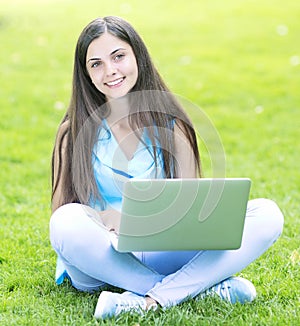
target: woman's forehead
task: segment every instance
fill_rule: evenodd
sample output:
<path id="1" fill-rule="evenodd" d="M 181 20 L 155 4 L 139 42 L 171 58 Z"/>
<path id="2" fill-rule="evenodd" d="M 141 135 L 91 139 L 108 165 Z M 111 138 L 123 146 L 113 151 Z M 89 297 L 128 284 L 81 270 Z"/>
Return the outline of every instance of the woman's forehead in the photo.
<path id="1" fill-rule="evenodd" d="M 115 52 L 119 49 L 131 49 L 131 47 L 128 43 L 117 37 L 107 32 L 106 32 L 100 36 L 92 41 L 89 46 L 87 52 L 87 61 L 92 58 L 95 57 L 102 59 L 103 59 L 108 56 L 109 56 Z"/>

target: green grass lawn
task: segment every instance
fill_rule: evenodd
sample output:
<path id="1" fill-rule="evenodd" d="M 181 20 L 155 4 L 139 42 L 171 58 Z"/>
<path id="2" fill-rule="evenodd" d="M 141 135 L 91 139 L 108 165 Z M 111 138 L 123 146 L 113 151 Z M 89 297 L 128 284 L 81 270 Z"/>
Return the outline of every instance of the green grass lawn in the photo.
<path id="1" fill-rule="evenodd" d="M 298 325 L 300 321 L 299 307 L 300 225 L 299 219 L 300 209 L 299 135 L 300 109 L 300 1 L 263 0 L 243 1 L 234 0 L 164 1 L 154 0 L 147 2 L 132 0 L 124 1 L 64 0 L 0 0 L 0 206 L 0 325 L 97 325 L 102 323 L 92 318 L 98 294 L 79 293 L 67 283 L 58 288 L 54 283 L 55 255 L 49 243 L 48 226 L 50 215 L 50 159 L 56 129 L 68 104 L 70 94 L 74 48 L 79 34 L 84 26 L 96 16 L 119 15 L 130 21 L 143 37 L 159 70 L 173 91 L 193 103 L 207 114 L 218 131 L 226 154 L 226 175 L 232 177 L 244 176 L 253 179 L 251 198 L 264 197 L 275 199 L 285 215 L 285 227 L 282 236 L 270 250 L 240 273 L 256 285 L 258 296 L 254 303 L 234 306 L 213 298 L 198 302 L 191 300 L 164 312 L 150 313 L 143 317 L 127 314 L 102 324 L 132 325 Z M 208 177 L 211 172 L 207 152 L 202 148 L 204 172 Z M 189 111 L 196 127 L 200 126 L 199 111 L 194 108 Z"/>

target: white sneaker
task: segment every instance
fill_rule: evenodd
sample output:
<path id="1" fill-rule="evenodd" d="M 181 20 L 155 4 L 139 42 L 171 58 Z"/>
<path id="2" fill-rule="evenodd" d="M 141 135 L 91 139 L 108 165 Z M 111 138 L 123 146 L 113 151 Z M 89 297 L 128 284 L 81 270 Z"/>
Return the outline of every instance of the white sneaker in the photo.
<path id="1" fill-rule="evenodd" d="M 250 302 L 254 300 L 256 296 L 256 290 L 253 284 L 249 281 L 241 277 L 231 277 L 223 281 L 210 288 L 204 292 L 199 294 L 196 298 L 199 300 L 209 295 L 213 295 L 215 294 L 222 298 L 220 299 L 226 300 L 232 303 L 236 303 L 237 302 L 241 303 Z"/>
<path id="2" fill-rule="evenodd" d="M 147 310 L 147 306 L 145 297 L 135 294 L 131 292 L 125 292 L 121 294 L 119 293 L 114 293 L 106 291 L 102 291 L 99 297 L 96 307 L 94 315 L 95 318 L 100 319 L 100 318 L 104 319 L 109 317 L 116 316 L 123 312 L 134 311 L 139 312 L 137 313 L 143 314 Z"/>

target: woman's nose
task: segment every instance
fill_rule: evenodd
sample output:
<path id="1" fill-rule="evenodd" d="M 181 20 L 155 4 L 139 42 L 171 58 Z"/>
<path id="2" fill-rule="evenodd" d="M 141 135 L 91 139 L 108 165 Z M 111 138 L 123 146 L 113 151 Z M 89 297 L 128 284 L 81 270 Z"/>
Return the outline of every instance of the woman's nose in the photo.
<path id="1" fill-rule="evenodd" d="M 106 76 L 108 76 L 115 75 L 117 71 L 117 70 L 114 64 L 112 63 L 107 63 L 106 66 Z"/>

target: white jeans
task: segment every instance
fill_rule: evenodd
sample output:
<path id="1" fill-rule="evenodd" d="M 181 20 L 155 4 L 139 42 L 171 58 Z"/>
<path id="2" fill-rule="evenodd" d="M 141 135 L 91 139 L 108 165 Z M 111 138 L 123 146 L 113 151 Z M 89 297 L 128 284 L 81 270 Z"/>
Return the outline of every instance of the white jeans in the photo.
<path id="1" fill-rule="evenodd" d="M 119 253 L 111 245 L 108 231 L 98 226 L 87 214 L 82 205 L 78 204 L 67 204 L 57 209 L 51 217 L 50 226 L 50 238 L 53 247 L 63 262 L 70 279 L 74 287 L 83 291 L 90 291 L 100 289 L 103 285 L 108 284 L 142 295 L 149 295 L 160 303 L 164 307 L 175 305 L 190 297 L 194 297 L 201 292 L 240 271 L 261 255 L 275 242 L 282 232 L 283 224 L 283 216 L 279 208 L 273 201 L 265 199 L 254 199 L 248 203 L 241 249 L 233 250 L 222 250 L 170 252 Z"/>

